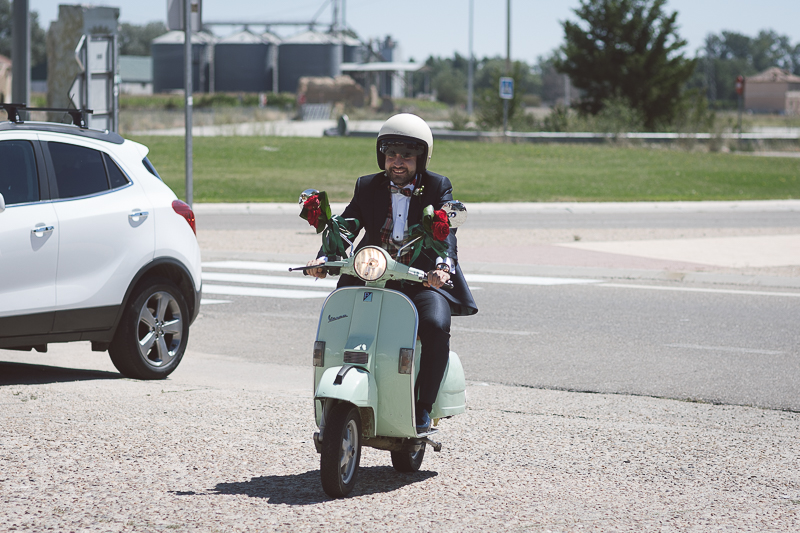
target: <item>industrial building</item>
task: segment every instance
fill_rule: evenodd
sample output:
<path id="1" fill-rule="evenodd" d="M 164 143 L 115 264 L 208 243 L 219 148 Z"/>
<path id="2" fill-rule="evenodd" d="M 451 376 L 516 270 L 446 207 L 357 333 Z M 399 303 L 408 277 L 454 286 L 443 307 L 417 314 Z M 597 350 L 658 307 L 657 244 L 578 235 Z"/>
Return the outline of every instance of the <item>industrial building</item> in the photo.
<path id="1" fill-rule="evenodd" d="M 257 34 L 245 29 L 221 39 L 215 38 L 206 33 L 193 33 L 193 89 L 197 92 L 297 92 L 301 78 L 337 78 L 344 74 L 350 74 L 367 90 L 379 97 L 401 97 L 406 95 L 413 72 L 421 68 L 422 64 L 404 63 L 399 60 L 399 46 L 390 38 L 368 45 L 342 32 L 323 32 L 310 29 L 283 40 L 271 33 Z M 183 32 L 172 31 L 152 41 L 153 75 L 153 92 L 169 92 L 183 89 Z"/>

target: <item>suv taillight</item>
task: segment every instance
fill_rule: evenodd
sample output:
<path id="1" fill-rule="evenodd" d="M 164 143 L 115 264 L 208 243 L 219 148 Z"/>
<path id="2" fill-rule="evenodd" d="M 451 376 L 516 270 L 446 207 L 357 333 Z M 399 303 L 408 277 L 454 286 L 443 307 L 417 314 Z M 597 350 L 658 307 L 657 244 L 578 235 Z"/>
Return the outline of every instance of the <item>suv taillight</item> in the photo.
<path id="1" fill-rule="evenodd" d="M 189 205 L 182 201 L 178 200 L 174 200 L 172 203 L 172 207 L 175 212 L 183 217 L 188 223 L 196 236 L 196 227 L 195 216 L 192 210 Z"/>

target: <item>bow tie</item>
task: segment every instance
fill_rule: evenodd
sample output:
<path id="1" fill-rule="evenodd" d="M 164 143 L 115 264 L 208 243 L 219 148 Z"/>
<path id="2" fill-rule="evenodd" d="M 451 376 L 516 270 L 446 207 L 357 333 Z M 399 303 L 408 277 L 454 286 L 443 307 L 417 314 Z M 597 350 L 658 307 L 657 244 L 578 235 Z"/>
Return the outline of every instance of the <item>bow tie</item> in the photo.
<path id="1" fill-rule="evenodd" d="M 407 197 L 411 197 L 413 190 L 411 189 L 398 187 L 391 183 L 389 185 L 389 189 L 392 194 L 401 194 Z"/>

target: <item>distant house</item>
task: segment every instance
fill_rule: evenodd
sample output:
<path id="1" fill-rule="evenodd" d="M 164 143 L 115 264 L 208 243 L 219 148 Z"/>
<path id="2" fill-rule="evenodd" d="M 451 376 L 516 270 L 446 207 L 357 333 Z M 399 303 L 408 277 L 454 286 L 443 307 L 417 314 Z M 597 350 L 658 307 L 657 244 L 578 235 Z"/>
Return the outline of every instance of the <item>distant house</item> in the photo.
<path id="1" fill-rule="evenodd" d="M 7 56 L 0 55 L 0 102 L 6 103 L 7 102 L 11 103 L 12 91 L 12 62 Z"/>
<path id="2" fill-rule="evenodd" d="M 153 94 L 152 58 L 148 56 L 121 56 L 119 58 L 120 80 L 120 93 L 132 95 Z"/>
<path id="3" fill-rule="evenodd" d="M 797 104 L 793 103 L 796 98 L 788 93 L 800 91 L 800 76 L 796 76 L 775 66 L 757 75 L 745 78 L 744 99 L 744 108 L 755 113 L 774 113 L 785 114 L 790 113 Z"/>
<path id="4" fill-rule="evenodd" d="M 788 91 L 786 94 L 786 109 L 785 114 L 795 116 L 800 116 L 800 91 Z"/>

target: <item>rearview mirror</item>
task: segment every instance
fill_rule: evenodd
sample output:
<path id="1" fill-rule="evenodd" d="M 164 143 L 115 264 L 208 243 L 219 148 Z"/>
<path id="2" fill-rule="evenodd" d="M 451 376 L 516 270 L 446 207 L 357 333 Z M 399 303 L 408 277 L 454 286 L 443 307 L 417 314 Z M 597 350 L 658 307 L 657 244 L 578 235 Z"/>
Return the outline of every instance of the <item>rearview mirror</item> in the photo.
<path id="1" fill-rule="evenodd" d="M 452 201 L 445 203 L 442 208 L 447 214 L 449 221 L 450 228 L 457 228 L 465 222 L 467 217 L 467 212 L 466 207 L 461 201 L 452 200 Z"/>

